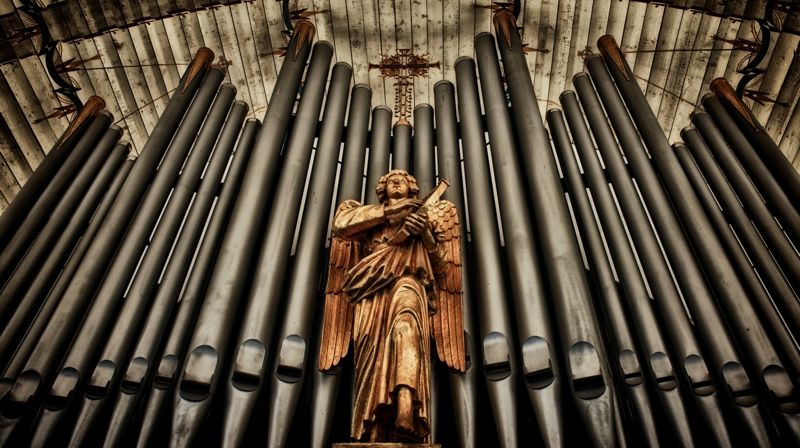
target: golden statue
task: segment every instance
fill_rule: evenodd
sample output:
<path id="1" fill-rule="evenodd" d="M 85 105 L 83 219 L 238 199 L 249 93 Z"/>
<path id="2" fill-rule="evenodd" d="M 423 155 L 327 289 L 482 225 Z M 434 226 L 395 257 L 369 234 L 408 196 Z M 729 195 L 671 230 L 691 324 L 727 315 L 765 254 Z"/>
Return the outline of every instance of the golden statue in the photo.
<path id="1" fill-rule="evenodd" d="M 364 205 L 354 200 L 347 200 L 338 206 L 334 217 L 319 369 L 326 372 L 336 366 L 347 353 L 352 338 L 355 355 L 355 397 L 351 433 L 353 439 L 374 442 L 404 442 L 429 443 L 430 357 L 431 335 L 436 342 L 438 358 L 455 371 L 465 371 L 464 338 L 462 315 L 462 288 L 460 230 L 457 210 L 452 203 L 439 199 L 448 185 L 443 180 L 424 201 L 417 199 L 419 190 L 415 179 L 404 170 L 393 170 L 380 178 L 376 189 L 380 204 Z"/>

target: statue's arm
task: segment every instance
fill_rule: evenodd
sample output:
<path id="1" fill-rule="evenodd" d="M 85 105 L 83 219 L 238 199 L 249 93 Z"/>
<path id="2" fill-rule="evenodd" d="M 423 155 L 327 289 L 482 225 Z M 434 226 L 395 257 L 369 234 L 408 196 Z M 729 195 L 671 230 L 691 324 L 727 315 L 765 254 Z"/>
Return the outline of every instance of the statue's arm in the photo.
<path id="1" fill-rule="evenodd" d="M 358 239 L 359 234 L 385 222 L 385 215 L 383 205 L 362 205 L 358 202 L 353 200 L 348 200 L 339 205 L 334 216 L 332 233 L 336 236 L 347 239 Z"/>

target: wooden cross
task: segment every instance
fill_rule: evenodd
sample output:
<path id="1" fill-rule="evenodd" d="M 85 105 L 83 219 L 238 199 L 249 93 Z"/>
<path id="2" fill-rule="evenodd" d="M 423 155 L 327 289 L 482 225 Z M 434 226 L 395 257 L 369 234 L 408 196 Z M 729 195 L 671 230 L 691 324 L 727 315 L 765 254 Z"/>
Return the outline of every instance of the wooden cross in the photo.
<path id="1" fill-rule="evenodd" d="M 397 124 L 408 124 L 413 102 L 413 77 L 429 77 L 428 70 L 433 67 L 439 68 L 439 62 L 429 63 L 427 53 L 420 55 L 413 54 L 410 49 L 398 49 L 398 53 L 394 55 L 382 55 L 382 61 L 378 64 L 369 63 L 369 69 L 379 69 L 381 77 L 395 77 L 395 104 L 394 109 L 395 115 L 398 119 Z"/>

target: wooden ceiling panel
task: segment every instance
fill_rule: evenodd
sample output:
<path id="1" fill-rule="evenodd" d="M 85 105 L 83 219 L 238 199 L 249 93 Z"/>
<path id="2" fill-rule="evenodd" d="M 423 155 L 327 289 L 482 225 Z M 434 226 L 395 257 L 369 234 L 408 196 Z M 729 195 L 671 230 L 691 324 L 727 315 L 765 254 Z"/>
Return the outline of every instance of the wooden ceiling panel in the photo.
<path id="1" fill-rule="evenodd" d="M 798 141 L 800 141 L 800 107 L 798 107 L 800 101 L 796 100 L 793 109 L 789 123 L 782 135 L 779 146 L 782 152 L 787 155 L 788 160 L 793 160 L 793 166 L 800 172 L 800 146 L 798 146 Z"/>
<path id="2" fill-rule="evenodd" d="M 23 148 L 27 159 L 33 169 L 38 166 L 44 156 L 43 148 L 50 149 L 57 139 L 51 120 L 43 120 L 46 114 L 35 93 L 23 68 L 23 63 L 19 60 L 0 65 L 0 70 L 11 87 L 12 97 L 5 99 L 10 102 L 15 101 L 19 106 L 24 115 L 25 120 L 33 130 L 35 137 L 39 143 L 34 147 Z M 34 58 L 38 61 L 38 57 L 32 56 Z"/>
<path id="3" fill-rule="evenodd" d="M 99 61 L 103 67 L 112 67 L 105 70 L 112 93 L 117 100 L 120 110 L 120 114 L 114 116 L 116 122 L 124 129 L 123 138 L 129 140 L 134 151 L 138 154 L 143 147 L 149 134 L 145 126 L 142 116 L 138 110 L 139 104 L 132 88 L 137 87 L 137 93 L 141 93 L 140 86 L 132 86 L 128 79 L 129 69 L 133 78 L 133 70 L 123 66 L 113 38 L 111 34 L 101 34 L 92 39 L 100 57 Z M 154 113 L 154 110 L 148 110 L 147 113 Z"/>
<path id="4" fill-rule="evenodd" d="M 583 71 L 583 56 L 584 52 L 587 48 L 594 47 L 594 43 L 589 43 L 589 34 L 593 8 L 591 0 L 576 0 L 575 6 L 575 10 L 572 23 L 572 31 L 570 37 L 570 45 L 567 60 L 566 70 L 564 73 L 565 78 L 563 82 L 564 87 L 560 90 L 573 89 L 571 79 L 573 74 Z M 606 34 L 603 31 L 600 35 Z"/>
<path id="5" fill-rule="evenodd" d="M 429 103 L 433 104 L 434 100 L 434 87 L 437 81 L 445 79 L 444 72 L 445 61 L 444 52 L 445 27 L 444 18 L 444 10 L 442 2 L 438 0 L 425 0 L 426 16 L 425 26 L 427 34 L 427 50 L 430 62 L 439 62 L 439 68 L 430 68 L 428 83 L 428 95 Z M 446 78 L 451 80 L 454 78 Z"/>
<path id="6" fill-rule="evenodd" d="M 800 42 L 792 51 L 792 60 L 780 89 L 776 98 L 776 102 L 772 108 L 769 117 L 765 122 L 766 131 L 778 141 L 784 133 L 792 108 L 797 100 L 800 87 Z"/>
<path id="7" fill-rule="evenodd" d="M 430 55 L 430 43 L 428 40 L 428 27 L 427 20 L 428 12 L 426 0 L 412 0 L 408 2 L 410 12 L 411 24 L 411 33 L 410 35 L 412 52 L 419 55 L 426 54 Z M 430 94 L 430 81 L 429 77 L 421 77 L 414 80 L 414 100 L 416 104 L 429 104 L 433 103 L 433 98 Z M 435 60 L 429 59 L 430 63 Z"/>
<path id="8" fill-rule="evenodd" d="M 700 96 L 704 90 L 702 84 L 711 56 L 717 53 L 711 51 L 714 44 L 713 35 L 718 31 L 721 21 L 719 17 L 708 14 L 702 14 L 695 39 L 692 52 L 683 52 L 689 55 L 689 62 L 679 95 L 675 97 L 677 105 L 669 134 L 670 144 L 680 139 L 680 131 L 689 124 L 689 116 L 699 102 Z M 705 91 L 709 90 L 706 85 Z"/>
<path id="9" fill-rule="evenodd" d="M 645 14 L 637 48 L 635 63 L 631 68 L 642 90 L 647 91 L 647 82 L 650 78 L 651 70 L 655 56 L 663 18 L 665 8 L 659 5 L 653 4 L 648 4 L 645 11 Z"/>
<path id="10" fill-rule="evenodd" d="M 235 43 L 241 50 L 241 61 L 245 76 L 245 80 L 250 94 L 248 117 L 253 117 L 267 110 L 267 101 L 266 89 L 264 81 L 264 66 L 266 61 L 260 58 L 250 20 L 251 7 L 247 2 L 224 7 L 229 10 L 232 22 L 231 27 L 234 33 Z M 274 70 L 274 61 L 269 68 Z"/>
<path id="11" fill-rule="evenodd" d="M 12 121 L 7 121 L 5 114 L 0 114 L 0 158 L 3 165 L 5 185 L 2 189 L 3 196 L 9 200 L 14 197 L 19 190 L 20 186 L 24 184 L 32 173 L 32 169 L 25 154 L 19 144 L 20 139 L 18 133 L 12 132 L 11 126 L 15 123 Z M 0 78 L 0 92 L 3 92 L 2 84 L 6 84 Z M 10 172 L 11 176 L 7 176 Z"/>
<path id="12" fill-rule="evenodd" d="M 695 48 L 695 41 L 701 29 L 701 21 L 703 14 L 688 10 L 683 10 L 681 21 L 674 47 L 677 51 L 670 52 L 671 56 L 668 68 L 668 73 L 665 82 L 659 93 L 661 100 L 658 108 L 654 109 L 657 113 L 658 120 L 667 136 L 673 141 L 672 129 L 675 121 L 678 105 L 683 97 L 687 72 L 694 53 L 690 50 Z M 649 89 L 655 85 L 648 84 Z"/>
<path id="13" fill-rule="evenodd" d="M 271 33 L 264 2 L 260 1 L 256 1 L 251 3 L 245 3 L 245 12 L 249 21 L 250 30 L 261 77 L 260 81 L 263 85 L 264 97 L 263 108 L 251 105 L 251 111 L 254 117 L 259 119 L 263 118 L 269 103 L 270 94 L 274 87 L 277 76 L 274 53 L 281 45 L 273 46 Z M 278 45 L 282 43 L 279 32 L 276 36 Z"/>
<path id="14" fill-rule="evenodd" d="M 639 46 L 641 39 L 641 35 L 644 22 L 643 18 L 647 10 L 647 4 L 639 2 L 631 1 L 628 5 L 626 18 L 624 23 L 623 34 L 621 38 L 618 42 L 628 64 L 633 71 L 635 69 Z"/>
<path id="15" fill-rule="evenodd" d="M 565 88 L 565 81 L 572 57 L 570 50 L 572 40 L 571 36 L 573 28 L 572 25 L 575 18 L 575 0 L 562 0 L 558 2 L 554 39 L 552 45 L 552 60 L 549 72 L 550 76 L 546 96 L 550 105 L 558 107 L 558 97 Z"/>
<path id="16" fill-rule="evenodd" d="M 664 14 L 661 28 L 659 32 L 648 76 L 641 76 L 646 83 L 645 95 L 652 110 L 658 112 L 660 107 L 672 63 L 673 56 L 678 54 L 670 50 L 676 49 L 678 45 L 678 38 L 682 30 L 684 34 L 696 32 L 696 28 L 687 30 L 682 27 L 682 22 L 684 10 L 676 8 L 664 8 Z M 678 28 L 678 32 L 672 31 Z"/>

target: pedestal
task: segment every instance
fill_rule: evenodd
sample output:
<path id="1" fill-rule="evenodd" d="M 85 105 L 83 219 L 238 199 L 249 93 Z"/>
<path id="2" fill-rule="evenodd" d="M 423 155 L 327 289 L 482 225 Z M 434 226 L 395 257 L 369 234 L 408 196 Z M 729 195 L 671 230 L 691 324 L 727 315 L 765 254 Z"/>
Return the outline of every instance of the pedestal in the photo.
<path id="1" fill-rule="evenodd" d="M 386 443 L 364 442 L 356 442 L 352 443 L 334 443 L 332 448 L 441 448 L 441 444 L 415 443 L 400 443 L 394 442 Z"/>

